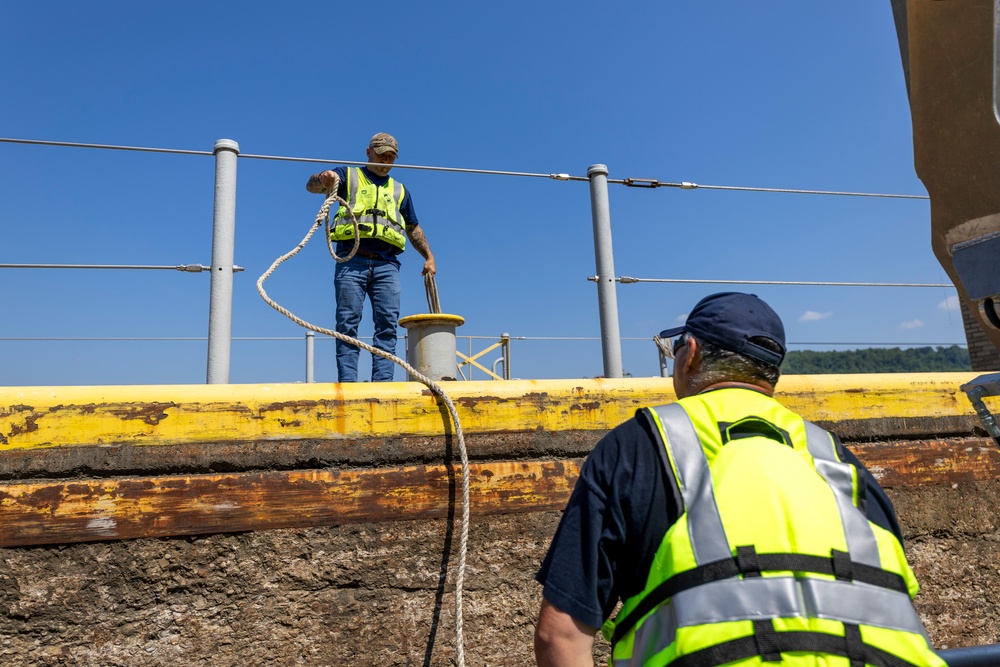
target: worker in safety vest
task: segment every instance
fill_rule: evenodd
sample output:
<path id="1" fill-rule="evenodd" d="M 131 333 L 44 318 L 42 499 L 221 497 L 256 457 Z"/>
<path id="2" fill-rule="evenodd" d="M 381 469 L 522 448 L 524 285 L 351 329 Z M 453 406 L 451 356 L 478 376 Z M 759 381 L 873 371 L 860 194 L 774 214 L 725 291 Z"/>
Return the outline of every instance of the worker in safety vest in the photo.
<path id="1" fill-rule="evenodd" d="M 660 338 L 673 339 L 675 403 L 641 410 L 602 439 L 588 457 L 537 578 L 545 588 L 535 636 L 535 652 L 539 666 L 592 665 L 593 641 L 599 626 L 612 646 L 612 666 L 784 665 L 833 667 L 946 665 L 932 650 L 911 600 L 919 586 L 903 552 L 901 533 L 891 502 L 865 467 L 832 434 L 804 420 L 772 398 L 785 350 L 784 328 L 776 312 L 754 295 L 731 292 L 707 296 L 692 311 L 684 325 L 661 333 Z M 619 600 L 624 603 L 615 617 L 609 620 Z"/>
<path id="2" fill-rule="evenodd" d="M 400 263 L 397 256 L 405 250 L 407 238 L 425 260 L 421 275 L 433 276 L 436 272 L 435 260 L 418 221 L 409 190 L 388 175 L 398 155 L 398 144 L 395 138 L 385 132 L 372 136 L 366 152 L 369 164 L 360 168 L 342 167 L 312 175 L 305 186 L 310 193 L 326 194 L 336 187 L 338 195 L 348 203 L 348 207 L 338 207 L 330 237 L 336 243 L 337 256 L 346 257 L 354 247 L 354 226 L 348 211 L 352 211 L 358 223 L 359 248 L 350 260 L 337 264 L 335 276 L 336 307 L 336 331 L 356 339 L 366 296 L 372 304 L 374 327 L 374 347 L 395 354 L 400 304 Z M 359 348 L 338 339 L 336 343 L 338 382 L 357 382 Z M 371 381 L 392 381 L 395 368 L 394 361 L 373 354 Z"/>

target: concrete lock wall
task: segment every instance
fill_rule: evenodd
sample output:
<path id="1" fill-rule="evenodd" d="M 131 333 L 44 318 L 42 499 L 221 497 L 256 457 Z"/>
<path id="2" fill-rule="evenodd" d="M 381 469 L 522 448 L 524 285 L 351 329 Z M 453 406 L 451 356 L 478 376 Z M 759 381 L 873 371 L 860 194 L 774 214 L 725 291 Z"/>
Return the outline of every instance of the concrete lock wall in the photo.
<path id="1" fill-rule="evenodd" d="M 17 388 L 0 389 L 0 659 L 4 665 L 450 665 L 455 659 L 454 614 L 461 478 L 455 433 L 440 402 L 418 383 L 395 384 Z M 938 649 L 1000 642 L 995 595 L 1000 581 L 996 519 L 1000 452 L 983 433 L 960 386 L 975 374 L 783 377 L 778 397 L 789 407 L 839 433 L 889 490 L 904 527 L 907 551 L 923 586 L 917 604 Z M 463 608 L 466 660 L 469 665 L 530 665 L 533 625 L 541 594 L 533 580 L 583 459 L 600 435 L 645 405 L 673 401 L 669 379 L 444 383 L 457 408 L 471 461 L 472 516 Z M 607 646 L 599 640 L 595 654 L 606 657 Z"/>

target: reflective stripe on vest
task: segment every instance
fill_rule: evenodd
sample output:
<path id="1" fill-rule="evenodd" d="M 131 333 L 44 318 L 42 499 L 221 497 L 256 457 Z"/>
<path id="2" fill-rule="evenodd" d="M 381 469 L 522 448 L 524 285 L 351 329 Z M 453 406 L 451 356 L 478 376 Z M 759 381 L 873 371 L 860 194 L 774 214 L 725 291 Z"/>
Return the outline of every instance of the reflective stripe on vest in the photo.
<path id="1" fill-rule="evenodd" d="M 384 241 L 403 251 L 406 243 L 406 222 L 399 210 L 405 191 L 404 186 L 390 177 L 384 186 L 377 186 L 368 179 L 360 168 L 347 168 L 347 206 L 341 206 L 334 219 L 335 225 L 330 234 L 331 240 L 338 241 L 354 239 L 354 229 L 347 212 L 352 211 L 358 223 L 358 230 L 360 238 L 376 238 Z M 367 194 L 362 197 L 361 190 L 366 190 Z"/>
<path id="2" fill-rule="evenodd" d="M 677 628 L 731 621 L 799 617 L 823 618 L 851 623 L 882 627 L 923 635 L 924 627 L 907 594 L 855 582 L 787 577 L 755 577 L 743 579 L 737 578 L 711 583 L 677 594 L 668 603 L 661 605 L 637 629 L 632 657 L 651 657 L 668 647 L 676 638 Z"/>
<path id="3" fill-rule="evenodd" d="M 675 403 L 655 408 L 665 433 L 675 454 L 678 482 L 688 519 L 693 552 L 699 565 L 727 558 L 732 556 L 715 499 L 708 462 L 692 422 L 682 407 Z"/>
<path id="4" fill-rule="evenodd" d="M 855 471 L 851 465 L 842 462 L 837 458 L 832 436 L 826 431 L 810 422 L 805 421 L 808 449 L 814 459 L 815 467 L 834 492 L 844 529 L 850 555 L 852 560 L 880 568 L 880 560 L 877 541 L 867 520 L 855 507 L 853 501 Z"/>

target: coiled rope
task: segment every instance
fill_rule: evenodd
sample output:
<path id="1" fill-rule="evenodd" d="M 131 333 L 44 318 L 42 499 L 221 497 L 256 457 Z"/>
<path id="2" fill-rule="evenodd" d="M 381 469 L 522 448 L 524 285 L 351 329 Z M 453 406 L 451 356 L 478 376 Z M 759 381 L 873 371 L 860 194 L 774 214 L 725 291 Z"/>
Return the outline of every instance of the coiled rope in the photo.
<path id="1" fill-rule="evenodd" d="M 424 384 L 446 404 L 455 428 L 461 461 L 462 477 L 462 516 L 459 543 L 459 561 L 456 576 L 455 601 L 456 664 L 460 667 L 465 667 L 463 628 L 463 592 L 467 554 L 470 517 L 469 496 L 470 475 L 468 456 L 458 414 L 453 402 L 436 382 L 422 374 L 402 359 L 344 334 L 312 324 L 301 319 L 271 299 L 266 292 L 263 285 L 281 263 L 297 254 L 309 241 L 319 227 L 323 223 L 330 255 L 338 262 L 346 262 L 355 254 L 359 246 L 358 222 L 344 200 L 336 195 L 337 187 L 336 182 L 322 205 L 311 228 L 299 244 L 292 250 L 275 260 L 267 271 L 257 279 L 256 289 L 267 304 L 300 326 L 318 333 L 330 336 L 390 360 L 404 368 L 411 376 Z M 354 226 L 354 247 L 346 257 L 342 258 L 336 255 L 329 233 L 329 212 L 333 202 L 337 202 L 348 211 Z M 425 276 L 429 305 L 434 312 L 440 313 L 436 288 L 432 277 Z"/>

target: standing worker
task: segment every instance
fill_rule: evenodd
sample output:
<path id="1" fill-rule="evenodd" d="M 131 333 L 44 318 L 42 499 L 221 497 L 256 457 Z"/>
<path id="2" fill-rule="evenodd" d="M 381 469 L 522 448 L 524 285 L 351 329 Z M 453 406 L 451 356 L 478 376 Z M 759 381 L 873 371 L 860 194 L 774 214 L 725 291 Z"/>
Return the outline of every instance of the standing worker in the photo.
<path id="1" fill-rule="evenodd" d="M 709 295 L 694 308 L 684 325 L 660 333 L 661 338 L 679 337 L 672 345 L 676 403 L 644 409 L 606 435 L 589 455 L 536 580 L 543 584 L 543 598 L 535 635 L 535 656 L 540 667 L 593 665 L 593 641 L 599 626 L 611 644 L 614 667 L 743 665 L 946 666 L 932 649 L 911 601 L 919 586 L 903 552 L 901 532 L 890 500 L 867 469 L 834 436 L 780 405 L 772 396 L 786 348 L 783 325 L 774 310 L 754 295 L 731 292 Z M 624 604 L 614 620 L 608 620 L 620 598 Z"/>
<path id="2" fill-rule="evenodd" d="M 395 353 L 400 305 L 399 255 L 405 248 L 407 238 L 425 260 L 421 275 L 434 277 L 436 270 L 435 260 L 419 224 L 409 190 L 388 175 L 398 156 L 398 143 L 390 134 L 378 133 L 371 138 L 366 154 L 370 164 L 361 168 L 341 167 L 312 175 L 305 188 L 312 193 L 327 194 L 336 186 L 338 195 L 347 202 L 357 221 L 360 243 L 357 252 L 350 260 L 337 264 L 335 273 L 336 311 L 336 331 L 356 339 L 366 295 L 371 302 L 374 322 L 374 347 L 391 354 Z M 336 355 L 339 382 L 357 382 L 359 348 L 337 338 Z M 335 216 L 331 239 L 337 242 L 336 251 L 339 256 L 346 256 L 354 246 L 354 228 L 347 208 L 341 206 Z M 393 381 L 395 362 L 378 355 L 372 355 L 372 382 Z"/>

